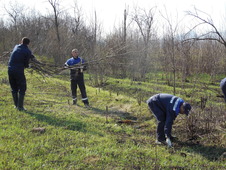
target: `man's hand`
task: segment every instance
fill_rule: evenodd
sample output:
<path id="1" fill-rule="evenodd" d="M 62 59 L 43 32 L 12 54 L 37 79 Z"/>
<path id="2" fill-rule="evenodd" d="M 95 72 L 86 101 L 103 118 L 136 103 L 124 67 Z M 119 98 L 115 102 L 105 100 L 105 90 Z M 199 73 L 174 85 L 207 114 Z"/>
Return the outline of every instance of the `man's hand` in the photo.
<path id="1" fill-rule="evenodd" d="M 169 137 L 168 139 L 167 137 L 166 142 L 168 147 L 172 147 L 172 143 Z"/>

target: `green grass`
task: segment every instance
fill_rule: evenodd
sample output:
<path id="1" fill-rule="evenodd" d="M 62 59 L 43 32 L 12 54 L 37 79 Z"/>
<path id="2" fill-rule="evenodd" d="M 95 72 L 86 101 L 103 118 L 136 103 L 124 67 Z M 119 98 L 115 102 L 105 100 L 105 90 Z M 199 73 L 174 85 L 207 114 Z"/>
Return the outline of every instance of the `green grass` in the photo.
<path id="1" fill-rule="evenodd" d="M 102 88 L 95 88 L 87 85 L 87 91 L 91 106 L 91 109 L 84 108 L 79 97 L 78 106 L 72 105 L 70 94 L 70 86 L 69 77 L 65 78 L 60 76 L 44 78 L 34 73 L 26 72 L 28 86 L 25 98 L 25 107 L 28 112 L 20 112 L 13 108 L 13 104 L 7 76 L 7 68 L 1 65 L 0 80 L 0 169 L 96 169 L 172 169 L 225 169 L 225 159 L 220 156 L 226 151 L 224 133 L 216 130 L 218 143 L 214 143 L 211 137 L 209 143 L 205 143 L 205 139 L 201 139 L 194 141 L 190 141 L 183 123 L 187 121 L 183 116 L 179 116 L 173 129 L 180 140 L 175 144 L 174 148 L 169 149 L 164 146 L 159 146 L 155 145 L 155 134 L 156 122 L 154 117 L 148 110 L 145 100 L 156 92 L 171 92 L 172 88 L 162 84 L 158 86 L 155 82 L 141 82 L 138 88 L 136 83 L 131 85 L 129 80 L 124 80 L 109 78 L 108 85 Z M 117 123 L 118 120 L 129 119 L 136 120 L 136 123 L 130 125 Z M 35 132 L 31 129 L 39 127 L 45 128 L 45 133 Z M 143 94 L 141 103 L 137 102 L 139 94 Z M 89 84 L 88 79 L 85 84 Z M 178 87 L 178 90 L 184 90 Z"/>

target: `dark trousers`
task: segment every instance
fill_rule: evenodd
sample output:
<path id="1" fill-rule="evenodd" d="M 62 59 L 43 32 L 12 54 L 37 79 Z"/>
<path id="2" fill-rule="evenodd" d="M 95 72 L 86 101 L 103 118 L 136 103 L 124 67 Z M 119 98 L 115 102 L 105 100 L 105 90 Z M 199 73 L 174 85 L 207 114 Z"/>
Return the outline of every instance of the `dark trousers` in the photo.
<path id="1" fill-rule="evenodd" d="M 223 93 L 225 102 L 226 102 L 226 81 L 222 81 L 220 84 L 221 89 Z"/>
<path id="2" fill-rule="evenodd" d="M 165 112 L 162 110 L 158 103 L 160 101 L 156 101 L 156 99 L 154 98 L 150 100 L 148 104 L 149 107 L 155 116 L 157 120 L 157 137 L 158 141 L 165 141 L 166 139 L 164 130 L 165 126 L 166 116 Z"/>
<path id="3" fill-rule="evenodd" d="M 26 82 L 26 78 L 24 74 L 24 72 L 20 71 L 10 71 L 9 69 L 8 74 L 9 82 L 11 87 L 12 93 L 13 94 L 17 94 L 19 93 L 21 95 L 25 95 L 25 94 L 27 87 Z"/>
<path id="4" fill-rule="evenodd" d="M 85 104 L 86 100 L 88 102 L 86 91 L 85 85 L 84 82 L 84 78 L 83 76 L 79 76 L 77 77 L 75 78 L 77 79 L 72 79 L 71 82 L 71 87 L 72 97 L 73 99 L 77 98 L 77 87 L 79 87 L 81 93 L 82 99 Z"/>

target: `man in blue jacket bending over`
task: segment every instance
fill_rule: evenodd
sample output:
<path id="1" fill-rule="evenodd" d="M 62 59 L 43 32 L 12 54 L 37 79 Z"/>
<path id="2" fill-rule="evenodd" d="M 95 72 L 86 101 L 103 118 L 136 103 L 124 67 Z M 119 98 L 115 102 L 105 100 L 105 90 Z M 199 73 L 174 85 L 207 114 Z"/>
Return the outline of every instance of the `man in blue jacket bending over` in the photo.
<path id="1" fill-rule="evenodd" d="M 225 102 L 226 102 L 226 78 L 222 79 L 220 83 L 220 87 L 223 93 Z"/>
<path id="2" fill-rule="evenodd" d="M 86 68 L 86 67 L 85 63 L 83 59 L 79 57 L 78 49 L 73 49 L 71 53 L 72 55 L 72 57 L 66 61 L 65 65 L 66 69 L 67 67 L 72 69 L 70 69 L 71 88 L 73 103 L 75 106 L 77 103 L 77 85 L 79 88 L 82 96 L 82 100 L 85 106 L 88 107 L 89 107 L 89 102 L 87 97 L 85 85 L 84 80 L 84 76 L 83 72 Z M 74 66 L 78 65 L 79 67 L 79 68 L 74 67 L 73 69 L 73 66 Z M 80 64 L 80 66 L 79 65 Z"/>
<path id="3" fill-rule="evenodd" d="M 166 144 L 169 146 L 171 146 L 172 135 L 171 134 L 172 126 L 175 119 L 178 115 L 179 113 L 188 115 L 191 108 L 190 104 L 185 102 L 180 98 L 176 96 L 169 94 L 160 93 L 155 95 L 151 97 L 147 100 L 147 103 L 150 109 L 154 114 L 158 122 L 157 129 L 157 139 L 156 143 L 159 144 Z"/>

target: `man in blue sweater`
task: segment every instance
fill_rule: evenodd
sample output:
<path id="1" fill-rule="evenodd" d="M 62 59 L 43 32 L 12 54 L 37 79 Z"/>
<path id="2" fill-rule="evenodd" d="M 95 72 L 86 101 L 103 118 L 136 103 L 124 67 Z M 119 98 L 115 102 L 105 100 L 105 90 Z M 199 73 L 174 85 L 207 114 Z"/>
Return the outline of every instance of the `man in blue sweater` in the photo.
<path id="1" fill-rule="evenodd" d="M 185 102 L 180 98 L 176 96 L 169 94 L 160 93 L 153 96 L 148 99 L 147 102 L 148 105 L 150 110 L 152 111 L 156 118 L 158 122 L 157 129 L 157 139 L 156 143 L 159 144 L 161 143 L 166 144 L 171 147 L 171 141 L 173 137 L 172 138 L 171 132 L 173 123 L 179 113 L 188 115 L 191 108 L 190 104 Z"/>
<path id="2" fill-rule="evenodd" d="M 87 97 L 85 85 L 84 80 L 84 76 L 83 71 L 87 69 L 86 68 L 85 62 L 81 57 L 80 59 L 78 51 L 77 49 L 73 49 L 71 53 L 72 55 L 72 57 L 66 61 L 65 65 L 66 69 L 67 67 L 69 68 L 71 67 L 70 71 L 71 87 L 72 96 L 73 100 L 73 104 L 76 105 L 77 103 L 77 85 L 79 88 L 82 96 L 82 100 L 85 106 L 88 107 L 89 107 L 89 102 Z M 79 66 L 77 67 L 76 68 L 76 63 Z"/>
<path id="3" fill-rule="evenodd" d="M 15 108 L 16 108 L 20 111 L 24 111 L 25 110 L 23 106 L 25 93 L 26 91 L 27 86 L 26 83 L 26 78 L 24 73 L 24 69 L 29 67 L 29 61 L 34 59 L 35 61 L 35 57 L 32 54 L 32 53 L 28 47 L 30 41 L 31 40 L 26 37 L 25 37 L 21 39 L 21 44 L 16 45 L 11 53 L 8 65 L 8 73 L 9 81 L 14 102 Z"/>
<path id="4" fill-rule="evenodd" d="M 226 78 L 222 79 L 220 83 L 220 87 L 223 93 L 225 102 L 226 102 Z"/>

